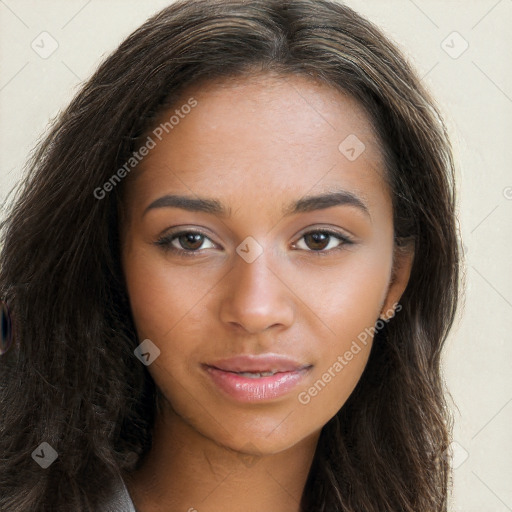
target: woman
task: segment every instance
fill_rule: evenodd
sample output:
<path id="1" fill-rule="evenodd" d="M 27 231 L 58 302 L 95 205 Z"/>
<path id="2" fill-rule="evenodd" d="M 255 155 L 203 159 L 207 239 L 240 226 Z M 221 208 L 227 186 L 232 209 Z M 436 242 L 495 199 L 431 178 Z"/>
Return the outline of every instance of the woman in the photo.
<path id="1" fill-rule="evenodd" d="M 0 399 L 2 410 L 0 510 L 16 511 L 97 510 L 300 511 L 446 511 L 450 468 L 446 455 L 451 427 L 440 370 L 441 349 L 456 314 L 459 266 L 452 159 L 448 137 L 435 104 L 399 51 L 377 28 L 344 5 L 326 0 L 187 1 L 175 2 L 139 27 L 100 67 L 57 121 L 32 159 L 29 172 L 3 225 L 0 284 L 4 301 Z"/>

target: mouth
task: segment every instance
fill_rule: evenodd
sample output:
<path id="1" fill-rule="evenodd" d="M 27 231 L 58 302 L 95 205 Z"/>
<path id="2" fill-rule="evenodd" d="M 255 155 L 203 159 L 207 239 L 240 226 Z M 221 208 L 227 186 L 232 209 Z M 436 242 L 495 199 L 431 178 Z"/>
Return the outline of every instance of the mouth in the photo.
<path id="1" fill-rule="evenodd" d="M 234 373 L 241 376 L 249 378 L 256 378 L 267 377 L 275 375 L 277 373 L 284 373 L 282 372 L 278 372 L 275 370 L 271 371 L 253 372 L 231 372 L 229 373 Z"/>
<path id="2" fill-rule="evenodd" d="M 278 372 L 283 372 L 296 371 L 311 365 L 303 363 L 285 355 L 268 353 L 259 355 L 240 355 L 229 358 L 216 360 L 206 365 L 224 371 L 238 373 L 245 373 L 252 374 L 265 373 L 274 374 Z"/>
<path id="3" fill-rule="evenodd" d="M 202 365 L 216 389 L 226 396 L 239 402 L 257 402 L 274 400 L 287 394 L 302 382 L 314 365 L 301 363 L 285 356 L 274 354 L 255 356 L 242 355 Z"/>

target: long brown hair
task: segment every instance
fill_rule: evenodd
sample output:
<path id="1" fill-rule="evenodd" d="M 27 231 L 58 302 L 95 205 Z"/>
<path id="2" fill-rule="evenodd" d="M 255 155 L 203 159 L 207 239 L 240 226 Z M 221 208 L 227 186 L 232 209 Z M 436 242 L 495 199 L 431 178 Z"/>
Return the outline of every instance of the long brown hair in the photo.
<path id="1" fill-rule="evenodd" d="M 396 245 L 412 240 L 416 254 L 408 286 L 400 301 L 402 309 L 376 336 L 367 366 L 354 392 L 338 413 L 323 428 L 302 500 L 304 512 L 446 512 L 450 469 L 445 453 L 450 441 L 451 424 L 440 367 L 441 350 L 454 318 L 458 299 L 459 255 L 455 213 L 454 165 L 449 142 L 439 110 L 401 53 L 374 25 L 343 4 L 327 0 L 181 0 L 164 9 L 131 34 L 85 84 L 36 150 L 2 227 L 2 249 L 0 263 L 0 297 L 5 299 L 12 314 L 15 342 L 0 359 L 0 511 L 94 511 L 120 471 L 134 470 L 151 447 L 157 388 L 146 369 L 132 353 L 138 342 L 120 266 L 118 227 L 122 187 L 116 187 L 99 200 L 95 193 L 129 158 L 158 114 L 173 105 L 187 85 L 203 80 L 268 72 L 312 76 L 356 98 L 369 114 L 382 143 L 393 202 Z M 44 441 L 54 448 L 59 456 L 47 470 L 36 465 L 30 454 Z"/>

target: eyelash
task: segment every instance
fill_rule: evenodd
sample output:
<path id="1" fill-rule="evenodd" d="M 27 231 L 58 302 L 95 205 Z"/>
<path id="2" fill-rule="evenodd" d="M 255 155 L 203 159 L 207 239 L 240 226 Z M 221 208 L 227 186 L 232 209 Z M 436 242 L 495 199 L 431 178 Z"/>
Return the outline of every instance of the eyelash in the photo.
<path id="1" fill-rule="evenodd" d="M 209 237 L 200 231 L 191 229 L 172 233 L 172 232 L 158 239 L 155 244 L 163 249 L 164 251 L 173 253 L 179 257 L 196 257 L 197 253 L 200 252 L 200 249 L 192 250 L 179 249 L 171 245 L 173 240 L 185 234 L 195 234 L 200 235 L 209 240 Z M 316 233 L 325 234 L 335 238 L 342 242 L 339 246 L 333 249 L 325 250 L 306 250 L 306 252 L 311 252 L 320 257 L 329 255 L 333 252 L 340 250 L 342 250 L 344 245 L 351 245 L 355 243 L 350 237 L 335 231 L 328 229 L 318 229 L 309 231 L 303 234 L 299 240 L 308 235 Z"/>

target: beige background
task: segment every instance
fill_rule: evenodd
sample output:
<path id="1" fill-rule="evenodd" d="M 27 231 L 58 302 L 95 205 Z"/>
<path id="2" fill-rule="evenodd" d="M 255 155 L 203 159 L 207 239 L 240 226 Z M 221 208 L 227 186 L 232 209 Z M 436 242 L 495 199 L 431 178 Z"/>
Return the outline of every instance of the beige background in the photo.
<path id="1" fill-rule="evenodd" d="M 509 328 L 512 310 L 512 274 L 510 270 L 512 202 L 512 73 L 511 68 L 512 30 L 512 0 L 392 0 L 349 0 L 348 4 L 378 24 L 407 54 L 438 101 L 451 131 L 459 169 L 459 218 L 467 258 L 466 271 L 467 291 L 464 310 L 448 341 L 445 360 L 446 381 L 455 402 L 454 491 L 450 510 L 468 512 L 512 512 L 512 439 L 510 426 L 512 422 L 512 339 Z M 24 162 L 52 116 L 68 103 L 80 84 L 115 47 L 150 15 L 168 4 L 169 0 L 0 0 L 0 202 L 19 178 Z M 44 52 L 59 44 L 54 53 L 44 59 L 30 46 L 40 44 L 39 53 L 43 52 L 41 37 L 45 37 Z"/>

